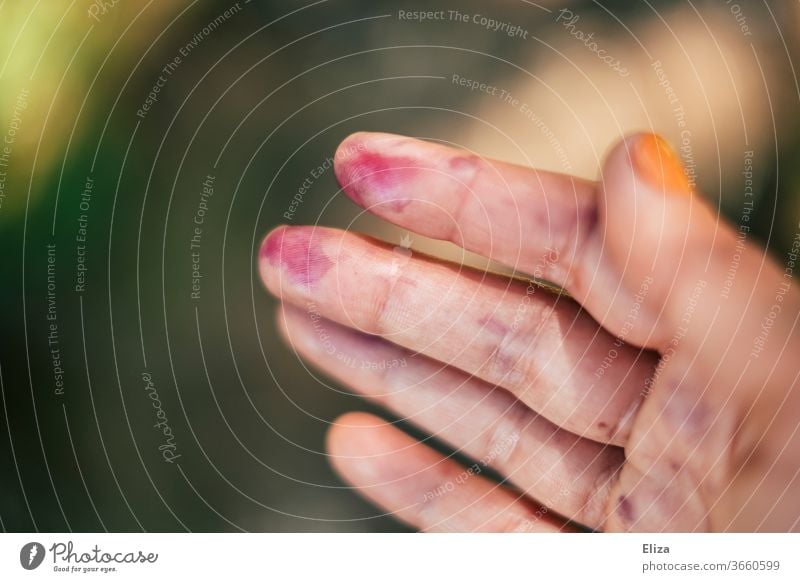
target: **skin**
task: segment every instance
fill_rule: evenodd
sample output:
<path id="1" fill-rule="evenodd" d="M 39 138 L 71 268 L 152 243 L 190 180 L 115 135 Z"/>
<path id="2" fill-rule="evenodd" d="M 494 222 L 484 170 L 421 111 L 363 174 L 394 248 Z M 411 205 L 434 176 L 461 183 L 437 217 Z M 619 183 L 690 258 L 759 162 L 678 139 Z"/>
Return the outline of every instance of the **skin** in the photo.
<path id="1" fill-rule="evenodd" d="M 800 529 L 799 333 L 800 295 L 792 280 L 792 263 L 779 264 L 749 239 L 741 244 L 738 228 L 722 221 L 693 190 L 663 142 L 648 134 L 631 136 L 609 151 L 597 182 L 492 161 L 443 146 L 392 135 L 360 133 L 345 139 L 336 156 L 336 173 L 344 192 L 367 211 L 418 235 L 447 241 L 510 267 L 519 277 L 510 278 L 472 270 L 353 233 L 317 227 L 280 227 L 267 235 L 258 261 L 266 288 L 281 300 L 277 319 L 282 334 L 298 353 L 323 372 L 477 461 L 466 467 L 371 414 L 351 413 L 336 420 L 327 444 L 334 467 L 359 492 L 406 523 L 426 531 L 563 531 L 581 527 L 606 531 L 787 531 Z M 550 281 L 567 292 L 559 295 L 521 279 L 523 272 Z M 498 484 L 483 473 L 488 466 L 504 478 Z"/>

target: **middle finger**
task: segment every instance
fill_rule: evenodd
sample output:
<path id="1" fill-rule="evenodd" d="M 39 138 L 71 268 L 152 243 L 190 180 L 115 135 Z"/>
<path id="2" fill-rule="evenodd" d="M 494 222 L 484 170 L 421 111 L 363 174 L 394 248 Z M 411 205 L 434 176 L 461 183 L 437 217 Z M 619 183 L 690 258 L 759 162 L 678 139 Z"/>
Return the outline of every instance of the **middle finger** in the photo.
<path id="1" fill-rule="evenodd" d="M 479 272 L 395 249 L 369 238 L 320 227 L 282 227 L 272 231 L 263 244 L 260 259 L 261 274 L 268 289 L 282 299 L 337 322 L 386 339 L 505 388 L 538 413 L 563 428 L 591 439 L 625 446 L 631 422 L 656 361 L 654 354 L 627 346 L 607 333 L 572 301 L 518 281 Z"/>

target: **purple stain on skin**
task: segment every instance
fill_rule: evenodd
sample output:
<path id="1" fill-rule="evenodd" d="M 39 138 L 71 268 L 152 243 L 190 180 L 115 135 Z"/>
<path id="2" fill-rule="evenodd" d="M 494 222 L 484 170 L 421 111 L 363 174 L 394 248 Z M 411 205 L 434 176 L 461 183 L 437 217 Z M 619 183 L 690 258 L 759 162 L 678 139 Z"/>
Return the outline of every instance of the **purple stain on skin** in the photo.
<path id="1" fill-rule="evenodd" d="M 403 156 L 394 156 L 366 150 L 362 146 L 357 152 L 336 164 L 335 171 L 338 180 L 343 189 L 356 203 L 365 208 L 374 205 L 388 206 L 392 211 L 401 212 L 412 200 L 405 195 L 414 195 L 405 185 L 416 176 L 419 164 L 414 158 Z"/>
<path id="2" fill-rule="evenodd" d="M 635 520 L 635 516 L 633 504 L 629 498 L 623 494 L 618 497 L 616 511 L 621 520 L 626 524 L 632 524 Z"/>
<path id="3" fill-rule="evenodd" d="M 500 337 L 505 337 L 509 331 L 508 327 L 493 317 L 488 315 L 482 317 L 478 320 L 478 324 L 484 329 Z"/>
<path id="4" fill-rule="evenodd" d="M 286 273 L 292 283 L 309 289 L 326 274 L 333 264 L 322 248 L 326 238 L 326 233 L 314 227 L 282 227 L 272 232 L 263 243 L 261 250 L 261 258 L 273 266 L 280 266 Z"/>
<path id="5" fill-rule="evenodd" d="M 666 420 L 674 426 L 679 427 L 684 437 L 690 436 L 693 440 L 700 438 L 706 434 L 710 427 L 714 413 L 707 403 L 698 396 L 694 394 L 685 387 L 672 383 L 670 395 L 663 411 Z"/>

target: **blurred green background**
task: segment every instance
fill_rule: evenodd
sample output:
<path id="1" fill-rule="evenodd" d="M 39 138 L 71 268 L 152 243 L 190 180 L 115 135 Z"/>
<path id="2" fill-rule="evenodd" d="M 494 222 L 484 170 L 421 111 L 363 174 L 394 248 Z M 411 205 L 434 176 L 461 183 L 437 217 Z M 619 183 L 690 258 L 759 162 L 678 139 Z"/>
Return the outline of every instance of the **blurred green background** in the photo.
<path id="1" fill-rule="evenodd" d="M 0 246 L 2 250 L 0 370 L 3 414 L 0 418 L 0 526 L 6 531 L 398 531 L 404 527 L 359 498 L 328 468 L 323 439 L 329 423 L 341 412 L 371 407 L 308 371 L 274 333 L 274 301 L 263 293 L 253 266 L 262 235 L 282 222 L 354 227 L 396 242 L 402 234 L 365 216 L 340 193 L 330 170 L 315 178 L 293 214 L 287 214 L 297 191 L 347 134 L 360 130 L 388 131 L 454 143 L 496 158 L 594 177 L 603 151 L 621 136 L 638 129 L 659 130 L 676 143 L 711 203 L 735 223 L 743 213 L 749 154 L 757 199 L 755 236 L 779 255 L 798 229 L 798 84 L 793 63 L 800 24 L 797 2 L 744 3 L 736 10 L 724 2 L 451 2 L 321 1 L 313 2 L 42 1 L 0 0 Z M 456 10 L 522 26 L 527 38 L 511 37 L 472 22 L 405 22 L 398 10 Z M 631 75 L 622 78 L 556 21 L 564 7 L 580 15 L 580 27 L 624 62 Z M 452 82 L 453 74 L 498 86 L 524 101 L 535 116 Z M 448 256 L 448 247 L 420 241 L 418 246 Z M 669 76 L 670 94 L 657 70 Z"/>

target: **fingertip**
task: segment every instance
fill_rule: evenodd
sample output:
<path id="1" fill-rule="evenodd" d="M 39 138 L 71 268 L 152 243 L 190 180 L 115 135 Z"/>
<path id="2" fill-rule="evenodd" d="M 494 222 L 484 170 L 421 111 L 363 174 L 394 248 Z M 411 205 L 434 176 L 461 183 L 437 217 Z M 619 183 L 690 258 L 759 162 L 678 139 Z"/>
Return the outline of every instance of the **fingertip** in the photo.
<path id="1" fill-rule="evenodd" d="M 380 467 L 384 464 L 377 462 L 378 458 L 391 453 L 385 442 L 388 424 L 377 416 L 361 412 L 349 412 L 338 417 L 332 424 L 326 437 L 326 446 L 333 468 L 347 481 L 362 487 L 381 482 Z"/>
<path id="2" fill-rule="evenodd" d="M 336 418 L 332 424 L 327 436 L 327 446 L 331 454 L 350 457 L 362 456 L 369 449 L 373 449 L 375 440 L 371 438 L 376 431 L 379 431 L 388 424 L 377 416 L 362 412 L 348 412 Z"/>
<path id="3" fill-rule="evenodd" d="M 352 189 L 348 187 L 353 180 L 353 166 L 358 163 L 361 154 L 379 148 L 379 142 L 381 138 L 388 139 L 395 137 L 390 134 L 360 131 L 348 135 L 338 146 L 334 155 L 334 172 L 340 185 L 346 194 L 350 194 Z"/>
<path id="4" fill-rule="evenodd" d="M 278 283 L 284 282 L 294 290 L 308 291 L 326 274 L 333 264 L 324 247 L 331 237 L 331 230 L 314 226 L 290 226 L 282 225 L 272 230 L 263 240 L 259 253 L 259 272 L 267 289 L 279 295 L 287 290 Z M 285 274 L 289 277 L 284 281 L 279 280 L 280 274 Z"/>
<path id="5" fill-rule="evenodd" d="M 614 198 L 627 194 L 646 196 L 677 200 L 686 199 L 694 192 L 694 177 L 688 172 L 678 151 L 661 134 L 650 132 L 639 132 L 627 136 L 611 148 L 605 157 L 601 174 L 601 182 L 605 185 L 611 184 L 614 188 L 606 188 L 606 198 Z"/>
<path id="6" fill-rule="evenodd" d="M 345 163 L 364 151 L 381 149 L 384 145 L 390 145 L 399 141 L 405 140 L 409 140 L 410 138 L 397 134 L 382 132 L 378 132 L 359 131 L 348 135 L 339 145 L 336 150 L 334 157 L 334 167 L 341 163 Z"/>
<path id="7" fill-rule="evenodd" d="M 410 138 L 392 134 L 360 132 L 348 136 L 337 149 L 334 161 L 334 172 L 342 191 L 358 205 L 368 209 L 375 205 L 386 206 L 389 210 L 400 211 L 410 202 L 404 195 L 410 180 L 414 177 L 418 162 L 415 156 L 403 152 L 402 144 L 412 142 Z"/>
<path id="8" fill-rule="evenodd" d="M 679 155 L 673 148 L 668 141 L 658 134 L 652 133 L 643 133 L 633 137 L 633 165 L 639 177 L 649 184 L 651 188 L 666 195 L 691 195 L 693 188 L 693 184 Z"/>
<path id="9" fill-rule="evenodd" d="M 285 235 L 288 225 L 279 225 L 271 230 L 263 239 L 260 246 L 257 258 L 257 263 L 262 282 L 266 285 L 268 278 L 268 270 L 271 265 L 275 264 L 279 259 L 283 245 Z"/>
<path id="10" fill-rule="evenodd" d="M 336 150 L 334 157 L 334 165 L 345 162 L 360 151 L 364 150 L 369 142 L 376 137 L 385 134 L 381 134 L 373 132 L 360 131 L 349 134 L 344 140 L 342 140 Z"/>
<path id="11" fill-rule="evenodd" d="M 604 257 L 621 279 L 628 294 L 643 305 L 642 314 L 650 314 L 650 324 L 641 326 L 642 338 L 638 332 L 628 340 L 659 348 L 668 340 L 670 322 L 661 309 L 672 297 L 679 297 L 696 283 L 710 252 L 710 239 L 717 228 L 715 216 L 699 196 L 694 196 L 693 183 L 686 172 L 679 156 L 663 137 L 651 132 L 644 132 L 628 136 L 609 151 L 602 169 L 600 208 Z M 648 331 L 658 320 L 658 332 L 650 336 Z"/>
<path id="12" fill-rule="evenodd" d="M 693 204 L 692 187 L 678 156 L 663 137 L 653 133 L 638 133 L 628 137 L 611 149 L 603 166 L 601 183 L 602 193 L 601 211 L 608 250 L 620 266 L 633 267 L 636 271 L 652 270 L 658 256 L 675 258 L 675 254 L 684 251 L 693 222 L 704 213 L 701 206 Z M 645 275 L 637 272 L 637 278 Z"/>

